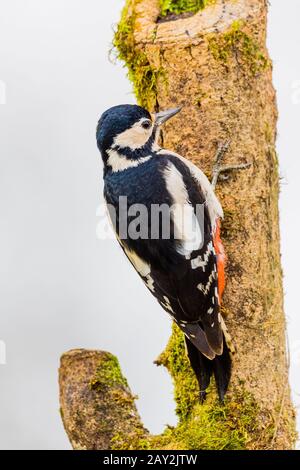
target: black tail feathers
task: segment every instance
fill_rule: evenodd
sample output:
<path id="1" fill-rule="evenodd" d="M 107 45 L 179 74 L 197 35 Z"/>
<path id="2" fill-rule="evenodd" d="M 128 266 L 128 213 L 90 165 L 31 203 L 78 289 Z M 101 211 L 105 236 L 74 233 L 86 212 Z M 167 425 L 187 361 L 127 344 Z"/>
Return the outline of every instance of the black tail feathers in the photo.
<path id="1" fill-rule="evenodd" d="M 223 401 L 229 385 L 231 374 L 231 366 L 232 364 L 229 350 L 224 337 L 223 339 L 223 351 L 222 355 L 217 356 L 212 360 L 209 359 L 202 354 L 191 342 L 188 338 L 185 338 L 186 342 L 188 356 L 193 370 L 198 380 L 200 391 L 200 400 L 204 401 L 206 397 L 206 390 L 210 383 L 211 376 L 214 374 L 218 393 L 220 401 Z"/>

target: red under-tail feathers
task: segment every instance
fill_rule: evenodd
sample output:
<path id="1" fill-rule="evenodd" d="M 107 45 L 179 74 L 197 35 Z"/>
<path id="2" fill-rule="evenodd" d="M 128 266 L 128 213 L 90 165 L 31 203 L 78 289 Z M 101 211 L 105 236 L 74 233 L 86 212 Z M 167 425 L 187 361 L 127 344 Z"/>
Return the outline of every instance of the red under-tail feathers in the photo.
<path id="1" fill-rule="evenodd" d="M 218 282 L 218 288 L 219 300 L 221 306 L 222 298 L 225 286 L 225 274 L 226 256 L 223 244 L 220 237 L 220 220 L 218 220 L 216 224 L 216 226 L 214 238 L 213 242 L 217 257 Z"/>

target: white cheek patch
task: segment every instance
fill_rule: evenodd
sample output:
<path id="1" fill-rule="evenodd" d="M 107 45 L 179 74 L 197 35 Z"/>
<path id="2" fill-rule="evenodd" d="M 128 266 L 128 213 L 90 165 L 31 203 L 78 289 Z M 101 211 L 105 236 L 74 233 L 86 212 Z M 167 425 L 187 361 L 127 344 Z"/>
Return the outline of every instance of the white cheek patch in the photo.
<path id="1" fill-rule="evenodd" d="M 115 137 L 113 147 L 117 146 L 121 148 L 129 148 L 133 150 L 139 149 L 145 145 L 149 139 L 152 133 L 152 127 L 145 129 L 141 126 L 142 122 L 148 119 L 142 118 L 139 122 L 135 123 L 132 127 L 126 130 Z"/>

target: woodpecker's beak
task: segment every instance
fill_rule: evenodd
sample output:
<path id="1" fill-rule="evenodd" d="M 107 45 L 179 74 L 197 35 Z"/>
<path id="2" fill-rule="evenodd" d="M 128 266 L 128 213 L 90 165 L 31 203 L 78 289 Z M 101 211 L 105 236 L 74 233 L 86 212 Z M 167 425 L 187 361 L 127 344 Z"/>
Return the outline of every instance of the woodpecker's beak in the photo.
<path id="1" fill-rule="evenodd" d="M 160 126 L 161 125 L 181 111 L 182 107 L 179 107 L 175 108 L 163 111 L 155 114 L 154 119 L 155 117 L 155 124 L 156 126 Z"/>

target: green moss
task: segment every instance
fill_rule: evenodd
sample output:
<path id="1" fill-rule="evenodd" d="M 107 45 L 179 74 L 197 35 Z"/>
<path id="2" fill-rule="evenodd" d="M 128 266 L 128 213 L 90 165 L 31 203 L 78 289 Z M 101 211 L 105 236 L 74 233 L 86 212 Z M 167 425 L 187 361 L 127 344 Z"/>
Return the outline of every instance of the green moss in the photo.
<path id="1" fill-rule="evenodd" d="M 245 449 L 248 442 L 253 434 L 257 429 L 257 420 L 258 408 L 252 397 L 244 391 L 240 396 L 236 396 L 233 400 L 229 400 L 222 406 L 216 398 L 212 398 L 202 405 L 198 404 L 195 408 L 187 423 L 184 426 L 180 425 L 176 431 L 189 449 L 216 450 L 234 450 Z"/>
<path id="2" fill-rule="evenodd" d="M 109 353 L 106 353 L 106 355 L 99 365 L 94 376 L 90 382 L 91 389 L 96 390 L 102 389 L 109 386 L 114 385 L 128 386 L 127 382 L 122 374 L 119 363 L 116 357 Z"/>
<path id="3" fill-rule="evenodd" d="M 199 404 L 199 396 L 198 385 L 190 366 L 185 352 L 184 337 L 178 327 L 174 324 L 172 335 L 166 349 L 159 358 L 157 362 L 167 367 L 173 379 L 175 389 L 176 411 L 180 421 L 176 428 L 169 428 L 160 436 L 154 437 L 151 445 L 155 448 L 167 448 L 171 445 L 181 449 L 208 449 L 212 450 L 231 449 L 244 449 L 248 447 L 251 440 L 257 438 L 256 433 L 260 432 L 258 423 L 259 407 L 250 393 L 245 390 L 242 383 L 222 405 L 216 395 L 214 386 L 209 388 L 207 398 L 204 404 Z"/>
<path id="4" fill-rule="evenodd" d="M 205 8 L 209 4 L 215 3 L 215 0 L 160 0 L 160 9 L 162 17 L 172 14 L 178 15 L 183 13 L 190 12 L 195 13 Z"/>
<path id="5" fill-rule="evenodd" d="M 145 432 L 142 428 L 133 430 L 131 434 L 125 434 L 121 432 L 117 433 L 112 437 L 111 442 L 111 450 L 145 450 L 150 449 L 150 441 L 145 436 Z"/>
<path id="6" fill-rule="evenodd" d="M 166 82 L 166 77 L 165 73 L 161 68 L 157 68 L 151 65 L 146 55 L 143 50 L 136 47 L 134 36 L 134 29 L 136 18 L 133 1 L 128 0 L 123 10 L 122 15 L 115 34 L 113 44 L 114 48 L 117 52 L 117 58 L 125 63 L 128 69 L 128 76 L 133 85 L 133 90 L 137 98 L 139 104 L 150 110 L 154 108 L 156 103 L 157 89 L 157 83 L 160 79 Z M 155 40 L 155 30 L 152 39 Z"/>
<path id="7" fill-rule="evenodd" d="M 183 420 L 189 415 L 193 407 L 197 403 L 199 396 L 199 391 L 197 381 L 194 374 L 191 371 L 190 365 L 185 350 L 184 336 L 180 329 L 173 323 L 173 331 L 167 347 L 158 360 L 158 364 L 163 364 L 169 371 L 173 379 L 175 387 L 174 393 L 177 406 L 176 412 L 180 419 Z"/>
<path id="8" fill-rule="evenodd" d="M 197 382 L 189 364 L 185 351 L 183 334 L 175 324 L 167 347 L 160 357 L 157 362 L 166 366 L 171 373 L 174 383 L 179 421 L 177 428 L 169 427 L 159 436 L 148 435 L 142 425 L 133 423 L 129 433 L 124 433 L 120 428 L 111 438 L 111 448 L 115 450 L 179 449 L 224 450 L 237 450 L 256 447 L 269 448 L 274 432 L 273 426 L 274 420 L 269 416 L 262 418 L 260 409 L 253 397 L 245 388 L 242 382 L 236 385 L 234 389 L 222 405 L 219 401 L 213 385 L 209 390 L 208 397 L 204 404 L 199 403 L 199 394 Z M 127 410 L 130 419 L 134 397 L 125 396 L 123 387 L 128 385 L 121 372 L 119 364 L 115 356 L 107 353 L 99 365 L 90 385 L 93 390 L 102 390 L 107 387 L 108 393 L 112 394 L 117 405 L 122 405 L 122 413 Z M 101 432 L 109 432 L 111 425 L 108 421 L 99 424 Z M 120 385 L 111 390 L 111 385 Z"/>
<path id="9" fill-rule="evenodd" d="M 231 58 L 235 57 L 240 66 L 246 66 L 250 71 L 254 75 L 267 69 L 270 65 L 270 61 L 262 51 L 256 41 L 249 36 L 243 29 L 244 23 L 237 20 L 232 23 L 230 30 L 220 36 L 218 35 L 213 35 L 209 40 L 209 48 L 214 58 L 226 65 L 228 65 Z"/>
<path id="10" fill-rule="evenodd" d="M 195 450 L 199 449 L 204 450 L 243 450 L 250 443 L 254 436 L 258 431 L 258 423 L 257 419 L 258 407 L 250 394 L 244 392 L 224 404 L 220 404 L 216 397 L 211 396 L 204 404 L 197 404 L 188 418 L 177 426 L 177 428 L 166 430 L 162 437 L 161 444 L 165 445 L 169 442 L 176 442 L 181 448 Z"/>

